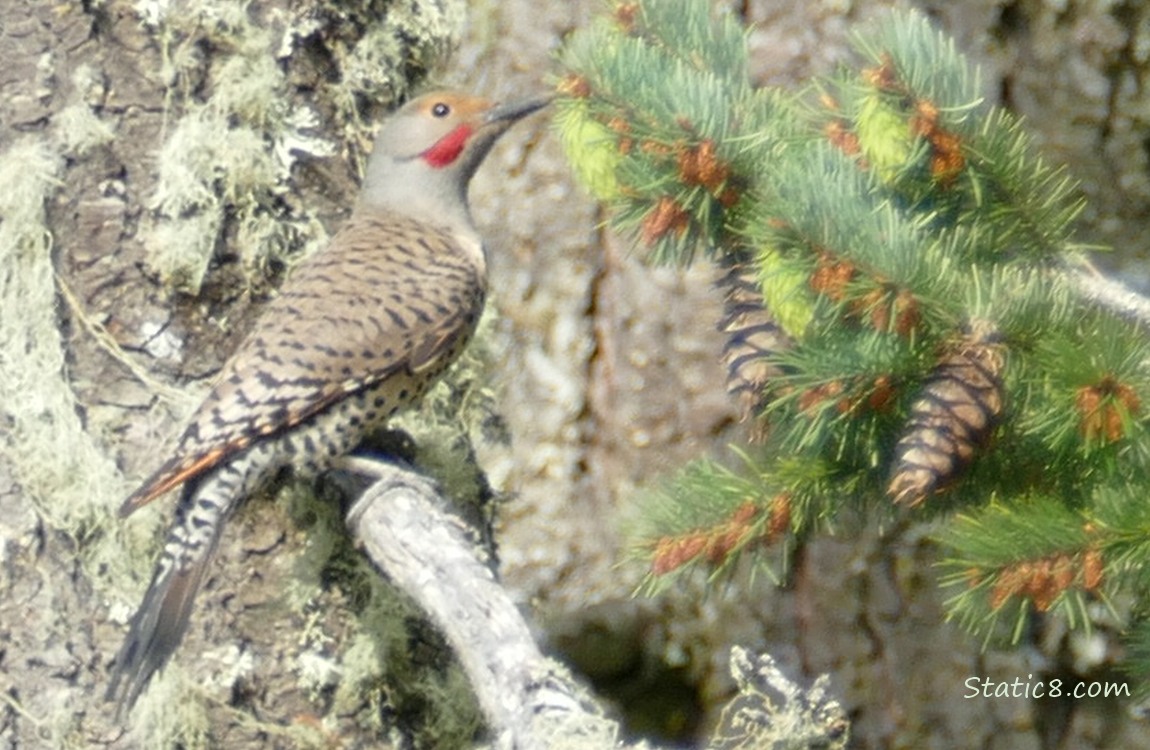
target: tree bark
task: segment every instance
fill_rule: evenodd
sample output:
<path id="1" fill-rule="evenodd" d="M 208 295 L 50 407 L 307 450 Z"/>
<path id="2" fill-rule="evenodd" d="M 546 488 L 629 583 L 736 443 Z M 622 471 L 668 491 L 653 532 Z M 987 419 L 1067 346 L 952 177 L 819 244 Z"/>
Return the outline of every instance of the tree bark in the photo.
<path id="1" fill-rule="evenodd" d="M 404 598 L 380 599 L 343 540 L 343 518 L 295 484 L 282 485 L 279 503 L 257 499 L 232 523 L 175 664 L 128 731 L 112 725 L 101 696 L 109 662 L 148 575 L 167 505 L 120 522 L 110 512 L 162 458 L 163 446 L 295 256 L 314 246 L 346 213 L 370 123 L 455 33 L 426 25 L 463 3 L 428 2 L 421 21 L 399 18 L 405 3 L 176 2 L 162 18 L 163 3 L 40 3 L 0 0 L 0 414 L 0 746 L 157 748 L 160 736 L 194 747 L 260 748 L 440 737 L 442 747 L 467 745 L 476 730 L 479 707 L 432 707 L 426 697 L 463 682 L 434 635 Z M 646 268 L 597 226 L 601 217 L 567 180 L 565 164 L 541 126 L 491 157 L 472 201 L 491 246 L 510 446 L 480 447 L 481 461 L 500 488 L 517 493 L 500 526 L 504 575 L 515 602 L 530 602 L 556 644 L 608 683 L 642 687 L 654 665 L 693 691 L 689 710 L 715 721 L 723 698 L 735 690 L 725 658 L 732 642 L 765 646 L 809 678 L 826 670 L 851 717 L 855 746 L 924 745 L 964 736 L 972 742 L 1037 743 L 1036 707 L 957 701 L 961 679 L 975 672 L 1014 678 L 1027 664 L 1012 652 L 987 654 L 942 623 L 928 549 L 915 538 L 820 539 L 808 546 L 791 590 L 740 581 L 719 592 L 705 582 L 638 604 L 631 597 L 638 573 L 619 566 L 618 521 L 631 490 L 681 462 L 740 438 L 723 388 L 713 323 L 720 315 L 705 269 L 682 274 Z M 1146 157 L 1142 144 L 1145 64 L 1137 56 L 1145 8 L 1072 3 L 1066 14 L 1051 4 L 981 2 L 923 3 L 984 63 L 985 79 L 1088 181 L 1092 225 L 1127 248 L 1145 245 Z M 565 31 L 602 11 L 599 1 L 480 0 L 468 4 L 472 22 L 454 60 L 455 82 L 498 95 L 536 90 Z M 834 62 L 845 30 L 884 2 L 824 3 L 752 2 L 719 4 L 747 15 L 756 81 L 793 82 Z M 259 152 L 295 155 L 287 175 L 274 159 L 208 160 L 209 170 L 191 173 L 207 202 L 178 204 L 169 190 L 188 113 L 206 119 L 214 106 L 230 116 L 211 120 L 209 147 L 242 146 L 235 124 L 268 136 Z M 1099 746 L 1105 733 L 1138 739 L 1118 705 L 1080 705 L 1070 714 L 1067 745 Z M 174 290 L 199 272 L 155 253 L 204 236 L 193 245 L 203 271 L 198 293 Z"/>

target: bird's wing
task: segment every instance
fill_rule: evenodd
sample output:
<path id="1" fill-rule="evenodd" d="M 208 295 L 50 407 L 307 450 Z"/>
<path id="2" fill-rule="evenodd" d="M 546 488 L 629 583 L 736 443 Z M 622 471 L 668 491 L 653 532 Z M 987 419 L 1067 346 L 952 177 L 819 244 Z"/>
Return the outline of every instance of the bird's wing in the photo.
<path id="1" fill-rule="evenodd" d="M 470 336 L 481 312 L 486 285 L 481 251 L 466 246 L 450 231 L 390 214 L 353 216 L 324 249 L 297 267 L 275 300 L 266 307 L 253 330 L 222 369 L 210 394 L 195 412 L 172 457 L 123 503 L 121 514 L 126 515 L 169 490 L 204 473 L 256 441 L 280 433 L 318 413 L 349 394 L 372 385 L 401 369 L 416 373 L 437 363 L 463 337 Z"/>

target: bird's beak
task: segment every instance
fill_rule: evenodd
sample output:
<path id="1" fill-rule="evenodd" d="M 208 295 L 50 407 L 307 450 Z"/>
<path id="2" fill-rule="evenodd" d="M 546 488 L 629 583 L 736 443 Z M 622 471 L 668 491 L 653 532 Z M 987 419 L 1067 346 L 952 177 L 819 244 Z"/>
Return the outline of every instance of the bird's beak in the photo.
<path id="1" fill-rule="evenodd" d="M 503 122 L 509 124 L 535 112 L 549 104 L 554 96 L 541 97 L 496 105 L 486 112 L 483 119 L 485 125 Z"/>

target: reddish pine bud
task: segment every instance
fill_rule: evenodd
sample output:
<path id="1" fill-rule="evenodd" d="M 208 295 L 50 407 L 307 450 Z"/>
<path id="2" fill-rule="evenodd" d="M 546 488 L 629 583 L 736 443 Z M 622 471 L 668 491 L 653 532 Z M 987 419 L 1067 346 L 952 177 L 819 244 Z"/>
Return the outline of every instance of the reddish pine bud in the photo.
<path id="1" fill-rule="evenodd" d="M 1097 590 L 1102 585 L 1104 570 L 1104 564 L 1101 554 L 1098 549 L 1091 548 L 1084 553 L 1082 562 L 1083 572 L 1083 586 L 1086 591 L 1092 592 Z"/>
<path id="2" fill-rule="evenodd" d="M 1110 443 L 1115 442 L 1125 436 L 1124 421 L 1140 412 L 1141 402 L 1136 392 L 1129 386 L 1119 382 L 1110 376 L 1106 376 L 1097 384 L 1080 388 L 1076 394 L 1076 407 L 1080 416 L 1079 427 L 1081 435 L 1088 441 L 1100 440 Z"/>
<path id="3" fill-rule="evenodd" d="M 816 267 L 808 282 L 811 289 L 826 296 L 835 301 L 841 301 L 845 296 L 847 286 L 855 276 L 857 271 L 856 267 L 848 261 L 841 260 L 829 252 L 823 251 L 818 254 Z"/>
<path id="4" fill-rule="evenodd" d="M 790 493 L 783 492 L 778 494 L 771 500 L 767 525 L 766 543 L 771 544 L 790 530 L 792 499 Z"/>
<path id="5" fill-rule="evenodd" d="M 560 81 L 557 87 L 558 93 L 564 96 L 580 99 L 588 98 L 592 92 L 591 87 L 588 81 L 585 77 L 575 74 L 569 74 Z"/>
<path id="6" fill-rule="evenodd" d="M 669 233 L 681 235 L 685 232 L 689 224 L 689 216 L 682 208 L 679 203 L 669 196 L 663 196 L 649 212 L 643 220 L 641 226 L 641 239 L 649 246 L 654 244 Z"/>
<path id="7" fill-rule="evenodd" d="M 714 141 L 704 140 L 695 147 L 680 149 L 678 156 L 679 176 L 684 185 L 690 186 L 699 185 L 714 193 L 726 182 L 730 175 L 730 166 L 716 157 Z"/>

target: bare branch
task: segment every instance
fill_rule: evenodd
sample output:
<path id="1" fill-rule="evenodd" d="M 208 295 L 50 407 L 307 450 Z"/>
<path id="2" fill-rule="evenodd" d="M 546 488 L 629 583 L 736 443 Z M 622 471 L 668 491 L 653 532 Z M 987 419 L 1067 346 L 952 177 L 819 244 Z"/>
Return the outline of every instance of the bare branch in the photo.
<path id="1" fill-rule="evenodd" d="M 1083 258 L 1075 258 L 1066 262 L 1066 277 L 1071 286 L 1084 297 L 1121 316 L 1150 327 L 1150 299 L 1134 290 L 1112 277 L 1104 275 Z"/>
<path id="2" fill-rule="evenodd" d="M 495 747 L 522 750 L 561 748 L 601 750 L 617 746 L 618 728 L 560 664 L 542 655 L 518 609 L 486 565 L 479 561 L 463 523 L 444 509 L 449 506 L 430 480 L 396 464 L 356 460 L 353 469 L 378 477 L 348 513 L 347 524 L 369 557 L 399 587 L 413 597 L 445 635 L 463 665 L 487 719 Z"/>
<path id="3" fill-rule="evenodd" d="M 488 721 L 493 746 L 501 750 L 605 750 L 622 746 L 635 750 L 651 747 L 645 743 L 622 745 L 618 726 L 563 666 L 541 654 L 521 614 L 490 568 L 480 561 L 465 524 L 449 511 L 449 504 L 432 481 L 397 463 L 362 459 L 344 459 L 342 467 L 376 479 L 349 511 L 347 524 L 370 559 L 429 614 L 458 655 Z M 787 679 L 769 656 L 752 654 L 737 646 L 732 653 L 731 668 L 740 690 L 726 708 L 710 748 L 750 747 L 748 739 L 771 743 L 752 745 L 783 750 L 844 747 L 848 728 L 844 711 L 829 695 L 826 675 L 805 691 Z"/>

